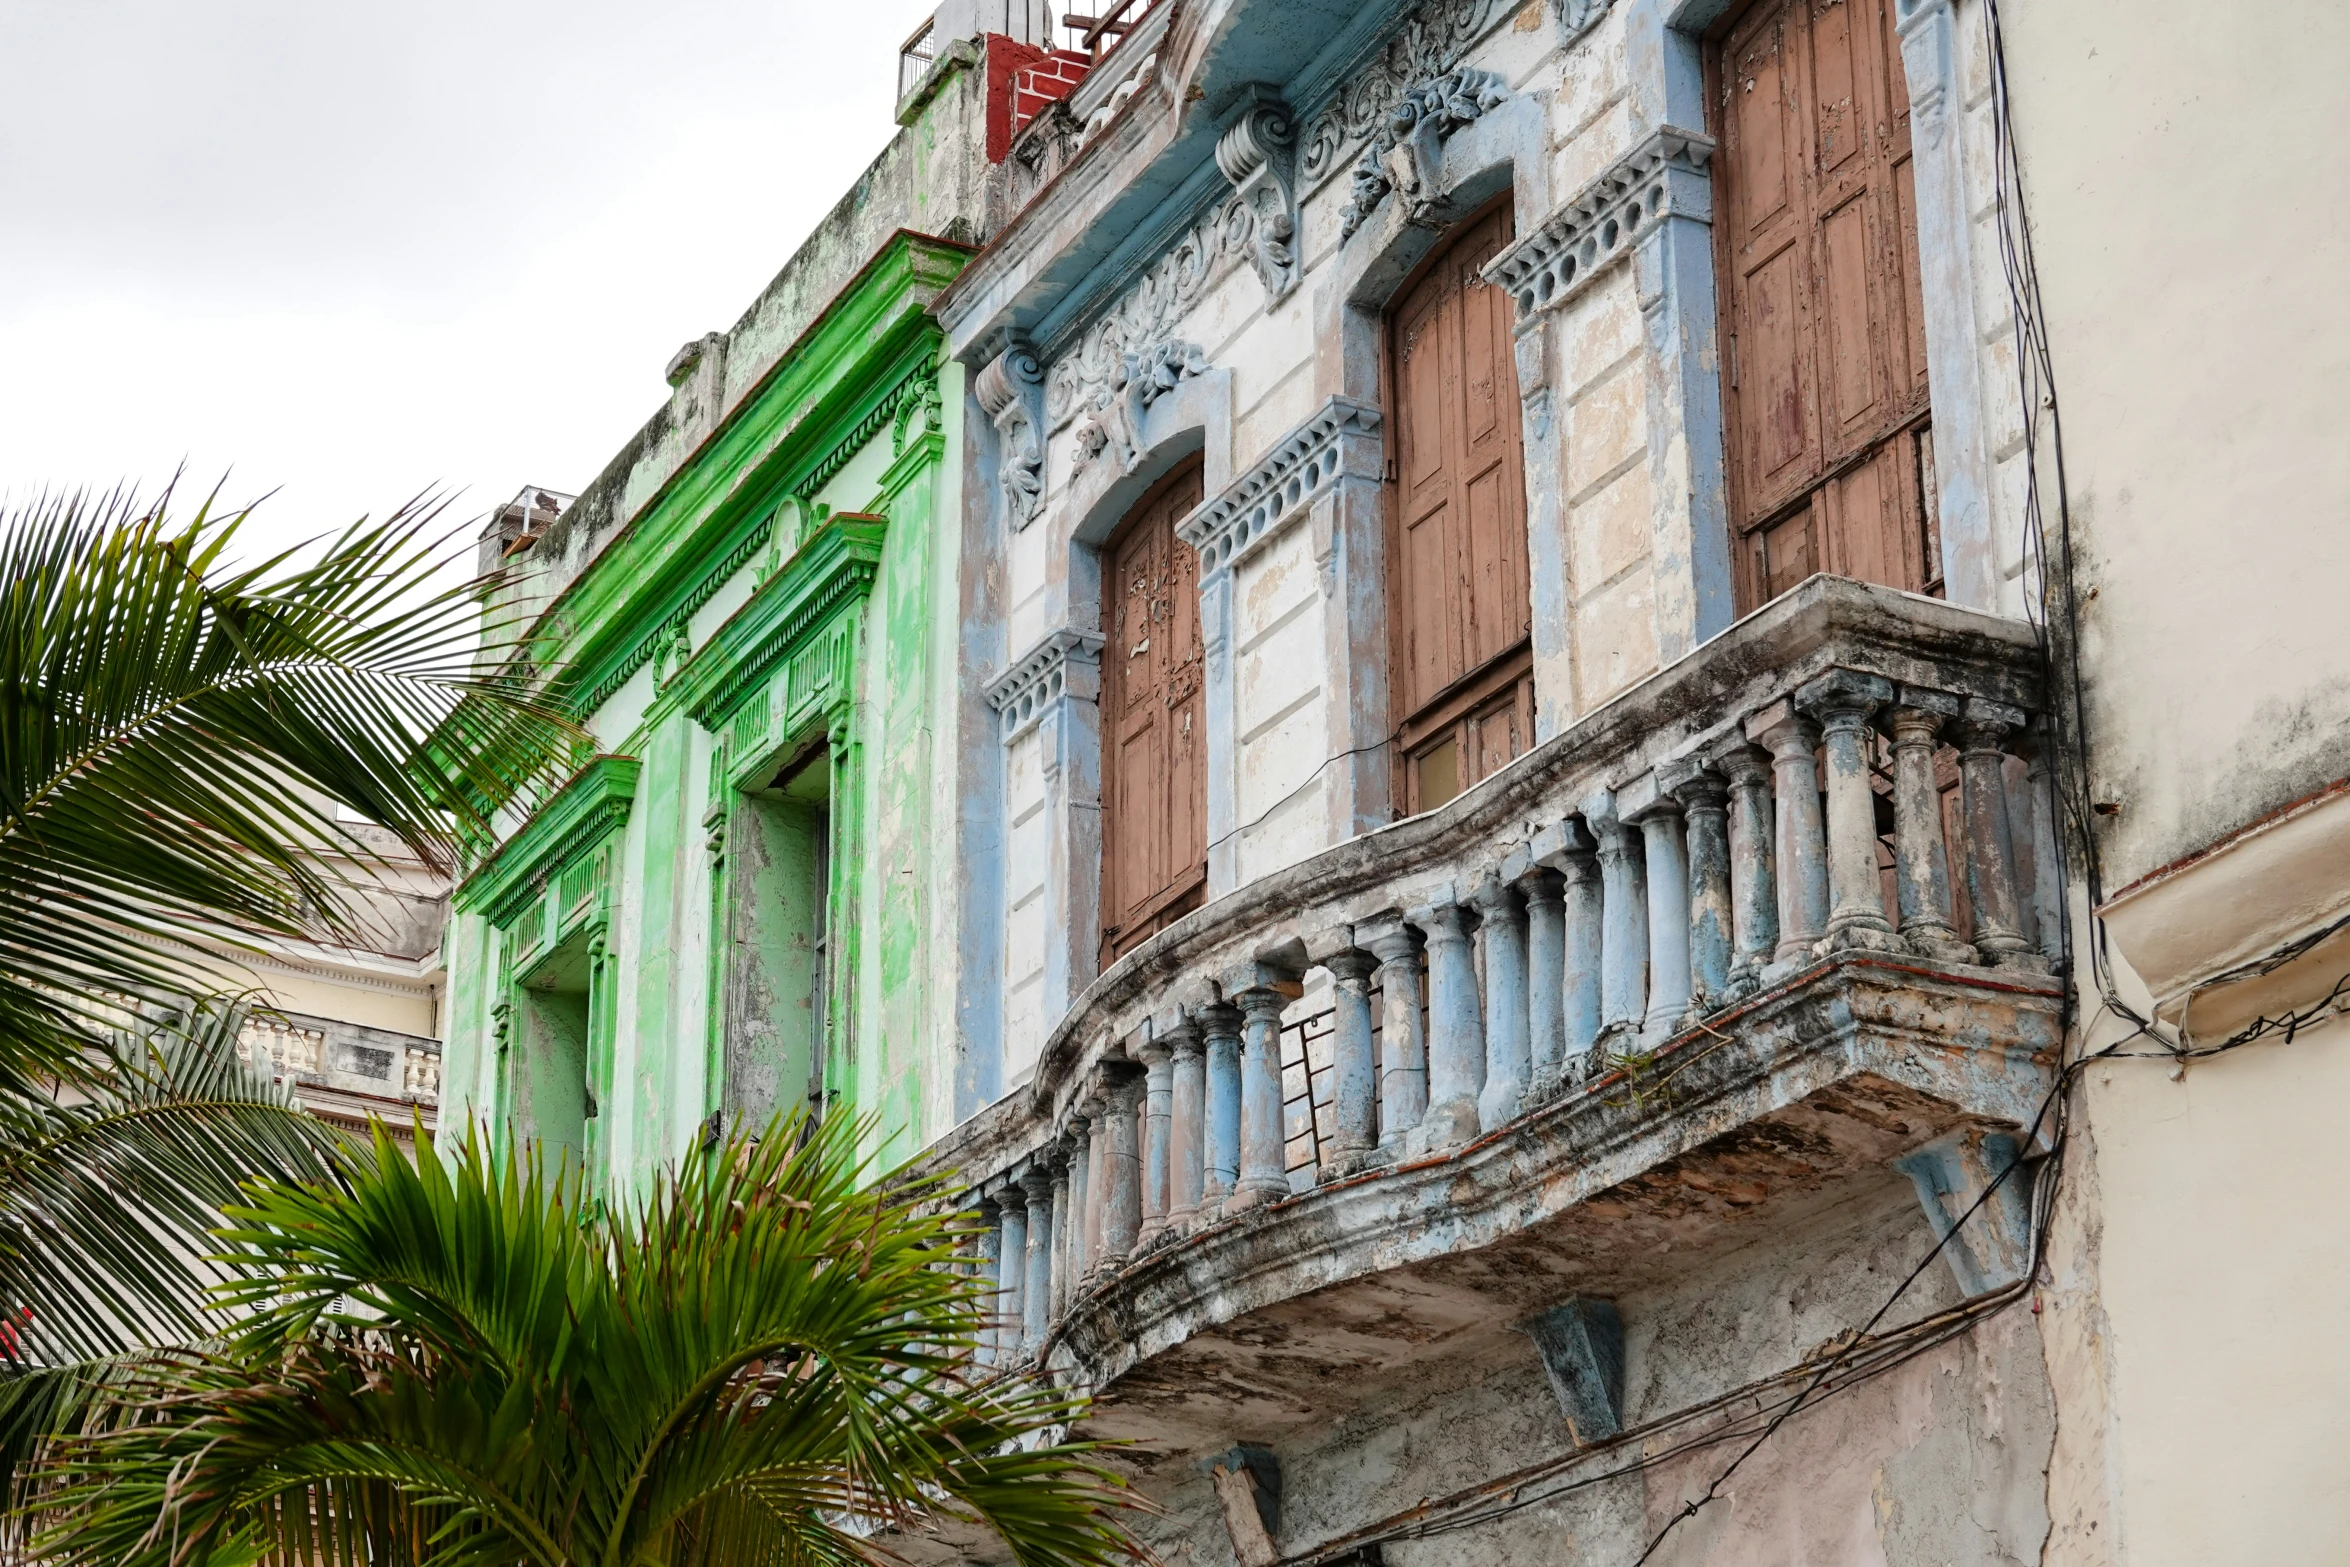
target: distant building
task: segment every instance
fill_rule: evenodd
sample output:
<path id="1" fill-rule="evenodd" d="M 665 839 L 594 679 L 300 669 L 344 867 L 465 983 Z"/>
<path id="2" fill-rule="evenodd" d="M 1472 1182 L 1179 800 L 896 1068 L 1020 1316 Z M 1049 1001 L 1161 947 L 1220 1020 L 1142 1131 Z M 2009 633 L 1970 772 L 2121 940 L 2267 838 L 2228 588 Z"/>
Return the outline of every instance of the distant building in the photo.
<path id="1" fill-rule="evenodd" d="M 366 945 L 272 942 L 259 951 L 237 951 L 235 983 L 255 985 L 260 1004 L 242 1029 L 240 1055 L 268 1063 L 274 1076 L 292 1086 L 302 1105 L 320 1118 L 363 1134 L 378 1120 L 407 1143 L 416 1124 L 431 1134 L 438 1124 L 446 974 L 440 943 L 447 910 L 448 881 L 410 858 L 393 835 L 368 823 L 345 820 L 342 827 L 386 857 L 390 868 L 349 866 L 367 937 Z"/>
<path id="2" fill-rule="evenodd" d="M 502 820 L 453 897 L 448 1085 L 453 1110 L 582 1151 L 607 1186 L 638 1184 L 700 1136 L 798 1106 L 874 1117 L 876 1150 L 946 1176 L 1004 1306 L 989 1356 L 1082 1389 L 1166 1559 L 1210 1564 L 2180 1562 L 2350 1559 L 2338 1456 L 2350 1211 L 2327 1199 L 2350 1085 L 2349 451 L 2337 410 L 2349 339 L 2345 8 L 1999 0 L 1122 0 L 1038 37 L 1029 7 L 945 7 L 899 59 L 902 132 L 736 325 L 679 353 L 666 406 L 557 519 L 497 536 L 548 689 L 594 731 L 594 753 Z M 994 1560 L 984 1541 L 892 1541 L 915 1560 Z"/>

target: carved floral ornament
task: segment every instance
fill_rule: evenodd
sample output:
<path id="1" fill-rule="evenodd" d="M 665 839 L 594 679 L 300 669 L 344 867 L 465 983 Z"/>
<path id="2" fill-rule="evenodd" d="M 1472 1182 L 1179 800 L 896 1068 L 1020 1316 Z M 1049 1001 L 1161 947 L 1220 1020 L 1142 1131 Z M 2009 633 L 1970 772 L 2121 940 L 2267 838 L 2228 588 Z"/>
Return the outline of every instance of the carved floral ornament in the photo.
<path id="1" fill-rule="evenodd" d="M 1139 353 L 1122 355 L 1105 384 L 1094 395 L 1094 407 L 1077 429 L 1072 472 L 1081 472 L 1107 450 L 1125 475 L 1136 471 L 1142 456 L 1142 420 L 1149 407 L 1186 378 L 1204 373 L 1207 367 L 1201 348 L 1188 342 L 1170 341 L 1156 344 Z"/>
<path id="2" fill-rule="evenodd" d="M 1392 190 L 1406 203 L 1415 221 L 1423 217 L 1440 193 L 1440 165 L 1443 143 L 1451 134 L 1509 99 L 1506 83 L 1494 72 L 1463 68 L 1421 83 L 1399 95 L 1355 166 L 1350 201 L 1341 216 L 1341 238 L 1353 235 Z"/>

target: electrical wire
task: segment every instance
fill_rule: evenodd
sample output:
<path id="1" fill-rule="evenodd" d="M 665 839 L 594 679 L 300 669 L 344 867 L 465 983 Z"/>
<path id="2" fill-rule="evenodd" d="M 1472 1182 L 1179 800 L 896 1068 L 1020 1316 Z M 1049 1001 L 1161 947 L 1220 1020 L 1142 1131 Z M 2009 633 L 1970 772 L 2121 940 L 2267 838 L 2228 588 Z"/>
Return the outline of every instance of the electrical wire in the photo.
<path id="1" fill-rule="evenodd" d="M 2028 1293 L 2041 1273 L 2069 1136 L 2072 1088 L 2090 1065 L 2109 1060 L 2187 1060 L 2216 1056 L 2280 1034 L 2288 1044 L 2302 1027 L 2350 1012 L 2350 972 L 2317 1001 L 2258 1018 L 2220 1041 L 2198 1045 L 2182 1021 L 2171 1036 L 2121 996 L 2102 918 L 2104 879 L 2090 776 L 2091 728 L 2081 656 L 2080 605 L 2060 407 L 2014 132 L 1999 0 L 1983 0 L 1985 40 L 1990 61 L 1996 232 L 2012 312 L 2022 430 L 2025 609 L 2046 669 L 2061 690 L 2049 706 L 2056 730 L 2049 776 L 2078 865 L 2088 910 L 2086 939 L 2076 937 L 2069 896 L 2059 896 L 2060 950 L 2077 984 L 2085 954 L 2098 1011 L 2083 1018 L 2077 988 L 2067 988 L 2065 1037 L 2085 1040 L 2098 1017 L 2111 1016 L 2128 1030 L 2103 1046 L 2062 1062 L 2022 1146 L 2048 1132 L 2046 1157 L 2011 1160 L 1844 1345 L 1817 1364 L 1792 1368 L 1470 1492 L 1432 1502 L 1293 1559 L 1298 1567 L 1331 1563 L 1381 1541 L 1424 1538 L 1488 1524 L 1517 1511 L 1743 1438 L 1746 1443 L 1698 1497 L 1684 1504 L 1654 1534 L 1632 1567 L 1649 1562 L 1675 1528 L 1718 1498 L 1724 1485 L 1796 1414 L 1971 1330 Z M 1878 1326 L 1971 1219 L 2026 1163 L 2032 1163 L 2027 1266 L 2016 1282 L 1916 1324 L 1876 1337 Z M 1574 1473 L 1598 1457 L 1687 1426 L 1797 1381 L 1801 1387 L 1739 1425 L 1683 1440 L 1596 1474 Z M 2276 971 L 2350 925 L 2349 916 L 2199 984 L 2196 991 Z M 2053 471 L 2056 561 L 2048 559 L 2049 523 L 2039 480 L 2044 457 Z M 2139 1039 L 2154 1039 L 2160 1049 L 2129 1050 Z"/>

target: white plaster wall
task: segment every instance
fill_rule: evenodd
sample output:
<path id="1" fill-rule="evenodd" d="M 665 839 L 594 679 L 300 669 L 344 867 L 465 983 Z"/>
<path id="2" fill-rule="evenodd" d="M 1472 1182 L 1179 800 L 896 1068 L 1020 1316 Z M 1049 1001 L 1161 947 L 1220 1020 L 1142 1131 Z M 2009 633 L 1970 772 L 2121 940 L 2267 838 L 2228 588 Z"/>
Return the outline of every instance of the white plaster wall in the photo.
<path id="1" fill-rule="evenodd" d="M 1322 798 L 1324 762 L 1331 748 L 1325 692 L 1325 604 L 1311 547 L 1312 529 L 1301 521 L 1238 564 L 1235 575 L 1234 620 L 1235 737 L 1238 747 L 1237 827 L 1240 835 L 1239 874 L 1244 881 L 1282 868 L 1325 846 L 1330 832 Z"/>
<path id="2" fill-rule="evenodd" d="M 1004 1080 L 1007 1087 L 1026 1080 L 1033 1071 L 1047 1029 L 1057 1020 L 1042 1017 L 1041 1003 L 1047 935 L 1046 883 L 1051 861 L 1041 747 L 1042 728 L 1033 727 L 1008 747 L 1006 803 L 1007 834 L 1004 1056 Z"/>

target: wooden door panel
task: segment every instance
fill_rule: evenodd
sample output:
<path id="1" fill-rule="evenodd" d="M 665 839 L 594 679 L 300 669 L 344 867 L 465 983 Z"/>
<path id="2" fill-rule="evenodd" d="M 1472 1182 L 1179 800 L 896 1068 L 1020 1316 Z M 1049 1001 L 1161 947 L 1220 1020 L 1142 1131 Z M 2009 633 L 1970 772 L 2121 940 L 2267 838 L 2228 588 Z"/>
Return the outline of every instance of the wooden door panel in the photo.
<path id="1" fill-rule="evenodd" d="M 1730 503 L 1740 608 L 1749 610 L 1819 569 L 1915 590 L 1929 587 L 1926 508 L 1914 446 L 1926 418 L 1926 379 L 1906 89 L 1887 0 L 1757 0 L 1708 54 L 1708 86 L 1721 151 L 1715 160 L 1722 320 Z"/>
<path id="2" fill-rule="evenodd" d="M 1399 789 L 1408 809 L 1422 809 L 1484 776 L 1526 744 L 1525 725 L 1511 721 L 1493 729 L 1480 717 L 1492 700 L 1494 680 L 1507 692 L 1520 675 L 1497 664 L 1522 657 L 1531 623 L 1521 412 L 1506 295 L 1481 281 L 1478 270 L 1512 238 L 1512 215 L 1506 199 L 1460 225 L 1391 310 L 1389 365 L 1398 471 L 1391 513 L 1392 686 L 1397 706 Z"/>
<path id="3" fill-rule="evenodd" d="M 1918 231 L 1913 158 L 1904 156 L 1893 167 L 1894 223 L 1899 251 L 1897 263 L 1902 285 L 1901 303 L 1906 326 L 1907 373 L 1903 390 L 1922 395 L 1927 385 L 1928 364 L 1923 324 L 1924 309 L 1918 247 Z"/>
<path id="4" fill-rule="evenodd" d="M 1112 568 L 1104 593 L 1102 834 L 1102 961 L 1106 964 L 1195 902 L 1205 877 L 1205 776 L 1201 748 L 1202 683 L 1196 557 L 1173 531 L 1201 500 L 1200 466 L 1195 460 L 1163 480 L 1139 503 L 1106 552 Z"/>
<path id="5" fill-rule="evenodd" d="M 1874 416 L 1878 411 L 1877 368 L 1881 339 L 1871 297 L 1873 281 L 1865 197 L 1856 197 L 1826 216 L 1821 226 L 1822 243 L 1826 377 L 1825 425 L 1832 454 L 1848 450 L 1856 432 L 1864 439 L 1874 435 Z"/>
<path id="6" fill-rule="evenodd" d="M 1784 17 L 1774 12 L 1757 32 L 1741 26 L 1748 41 L 1734 49 L 1735 79 L 1731 90 L 1741 95 L 1739 124 L 1744 133 L 1727 152 L 1735 160 L 1737 185 L 1747 196 L 1739 210 L 1742 221 L 1739 238 L 1749 240 L 1785 212 L 1800 182 L 1795 164 L 1799 140 L 1788 125 L 1794 97 L 1785 78 Z"/>
<path id="7" fill-rule="evenodd" d="M 1737 333 L 1738 375 L 1750 388 L 1746 434 L 1749 464 L 1759 489 L 1777 487 L 1795 464 L 1808 464 L 1813 454 L 1806 386 L 1810 378 L 1804 355 L 1802 254 L 1792 243 L 1765 260 L 1750 277 L 1744 301 L 1747 307 Z"/>
<path id="8" fill-rule="evenodd" d="M 1857 79 L 1853 56 L 1853 4 L 1845 0 L 1832 0 L 1831 4 L 1815 7 L 1811 17 L 1811 89 L 1818 167 L 1823 173 L 1835 171 L 1863 151 L 1859 111 L 1855 101 Z"/>

